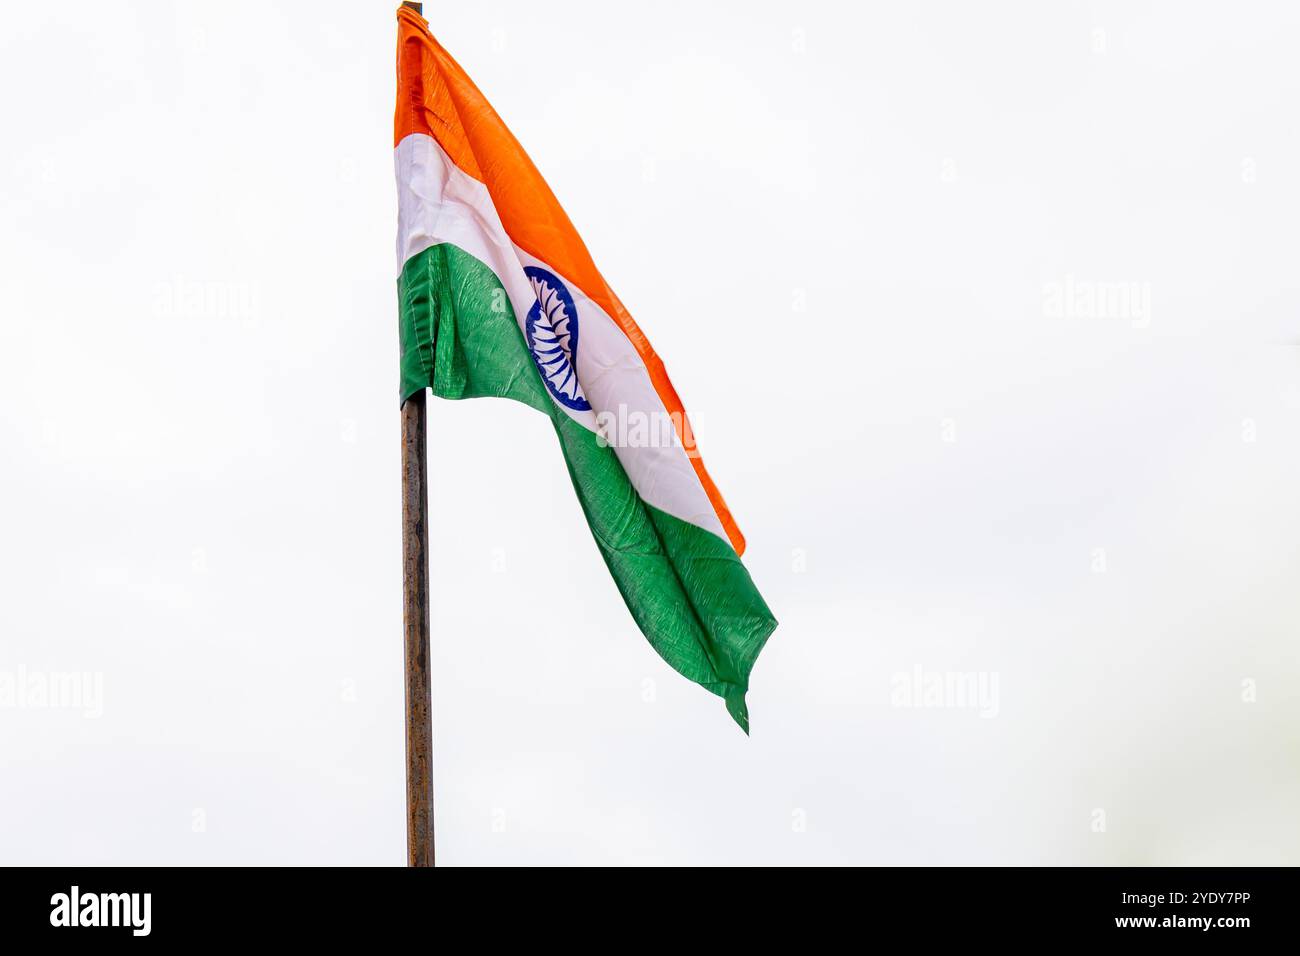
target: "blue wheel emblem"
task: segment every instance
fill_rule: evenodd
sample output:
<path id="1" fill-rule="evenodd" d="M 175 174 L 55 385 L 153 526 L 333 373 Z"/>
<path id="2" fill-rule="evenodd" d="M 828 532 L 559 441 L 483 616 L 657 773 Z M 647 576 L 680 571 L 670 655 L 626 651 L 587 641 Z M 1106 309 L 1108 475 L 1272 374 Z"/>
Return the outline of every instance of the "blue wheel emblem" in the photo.
<path id="1" fill-rule="evenodd" d="M 581 411 L 590 410 L 591 406 L 582 391 L 576 372 L 576 360 L 579 342 L 579 322 L 577 310 L 569 290 L 553 273 L 539 267 L 527 266 L 524 270 L 533 287 L 535 301 L 526 318 L 525 329 L 527 342 L 548 389 L 557 401 L 569 408 Z"/>

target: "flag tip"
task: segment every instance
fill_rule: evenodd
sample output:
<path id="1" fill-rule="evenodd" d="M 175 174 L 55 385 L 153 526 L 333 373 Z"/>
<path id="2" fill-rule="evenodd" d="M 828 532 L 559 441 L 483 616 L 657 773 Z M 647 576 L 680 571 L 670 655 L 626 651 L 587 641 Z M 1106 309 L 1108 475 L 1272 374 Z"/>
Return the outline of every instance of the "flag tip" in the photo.
<path id="1" fill-rule="evenodd" d="M 746 690 L 739 688 L 731 688 L 724 697 L 727 710 L 746 736 L 750 736 L 750 724 L 746 700 L 745 701 Z"/>

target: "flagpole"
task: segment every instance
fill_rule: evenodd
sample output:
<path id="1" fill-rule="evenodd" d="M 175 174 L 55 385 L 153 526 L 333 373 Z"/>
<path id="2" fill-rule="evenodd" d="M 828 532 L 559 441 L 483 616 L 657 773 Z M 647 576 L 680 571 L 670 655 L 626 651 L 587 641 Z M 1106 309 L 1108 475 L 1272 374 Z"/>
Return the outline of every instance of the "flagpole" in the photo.
<path id="1" fill-rule="evenodd" d="M 432 866 L 434 862 L 432 787 L 431 777 L 432 763 L 431 697 L 429 665 L 429 610 L 428 597 L 426 399 L 423 389 L 404 401 L 401 411 L 402 433 L 403 615 L 405 662 L 405 728 L 407 795 L 407 854 L 409 866 Z"/>
<path id="2" fill-rule="evenodd" d="M 401 409 L 402 455 L 403 617 L 405 665 L 405 722 L 407 834 L 407 866 L 433 866 L 435 857 L 432 782 L 431 690 L 429 664 L 430 615 L 428 597 L 428 554 L 427 419 L 426 394 L 423 388 L 404 402 Z M 422 14 L 422 3 L 406 2 L 402 5 Z"/>

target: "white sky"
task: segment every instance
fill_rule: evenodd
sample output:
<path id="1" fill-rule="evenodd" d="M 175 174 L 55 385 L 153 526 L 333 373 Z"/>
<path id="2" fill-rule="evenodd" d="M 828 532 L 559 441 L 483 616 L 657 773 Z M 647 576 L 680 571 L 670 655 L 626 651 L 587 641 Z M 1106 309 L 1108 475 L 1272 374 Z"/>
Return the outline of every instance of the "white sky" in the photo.
<path id="1" fill-rule="evenodd" d="M 503 402 L 435 403 L 431 417 L 435 770 L 439 858 L 445 863 L 1300 863 L 1299 699 L 1300 374 L 1297 8 L 1288 4 L 1038 4 L 657 3 L 499 3 L 427 5 L 434 31 L 496 105 L 566 206 L 608 279 L 655 343 L 693 416 L 705 458 L 751 542 L 746 562 L 781 623 L 754 671 L 748 740 L 713 697 L 668 670 L 638 634 L 590 540 L 548 423 L 532 410 Z M 0 681 L 85 671 L 102 683 L 101 715 L 0 702 L 0 863 L 402 863 L 404 859 L 396 310 L 391 135 L 395 3 L 17 4 L 0 34 L 3 343 L 0 347 L 0 581 Z M 997 695 L 982 708 L 899 706 L 899 687 L 916 672 L 995 678 Z M 1131 282 L 1141 314 L 1094 314 L 1086 295 Z"/>

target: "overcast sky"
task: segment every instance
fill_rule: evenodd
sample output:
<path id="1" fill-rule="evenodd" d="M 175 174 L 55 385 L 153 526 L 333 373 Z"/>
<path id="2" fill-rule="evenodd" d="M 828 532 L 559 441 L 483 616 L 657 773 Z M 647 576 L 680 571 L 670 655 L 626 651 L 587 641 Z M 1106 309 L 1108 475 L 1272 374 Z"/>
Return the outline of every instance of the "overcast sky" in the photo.
<path id="1" fill-rule="evenodd" d="M 636 629 L 594 547 L 545 417 L 507 401 L 436 402 L 430 416 L 435 795 L 440 863 L 1299 864 L 1300 331 L 1298 10 L 1292 4 L 665 2 L 648 9 L 610 3 L 426 5 L 433 30 L 513 127 L 672 373 L 712 472 L 749 541 L 746 563 L 781 623 L 753 671 L 748 739 L 714 698 L 660 662 Z M 23 4 L 8 9 L 0 46 L 4 117 L 0 380 L 0 778 L 0 863 L 403 863 L 405 858 L 393 106 L 394 2 L 309 4 Z M 82 693 L 40 703 L 41 684 Z"/>

